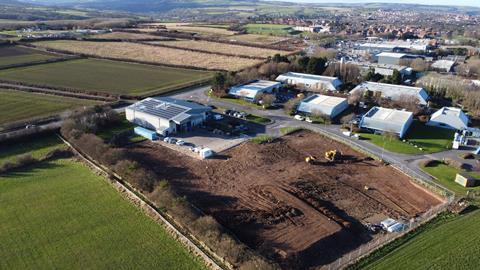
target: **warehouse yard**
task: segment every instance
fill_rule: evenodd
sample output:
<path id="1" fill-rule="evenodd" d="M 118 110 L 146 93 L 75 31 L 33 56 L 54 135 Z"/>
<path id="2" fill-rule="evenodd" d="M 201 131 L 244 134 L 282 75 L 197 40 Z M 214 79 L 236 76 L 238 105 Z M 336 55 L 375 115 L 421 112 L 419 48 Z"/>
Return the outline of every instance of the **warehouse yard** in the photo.
<path id="1" fill-rule="evenodd" d="M 212 76 L 209 72 L 193 70 L 137 64 L 104 60 L 84 59 L 63 62 L 53 63 L 20 68 L 11 69 L 0 71 L 0 77 L 7 80 L 16 81 L 39 85 L 44 85 L 68 88 L 119 95 L 136 95 L 159 94 L 174 90 L 207 80 Z"/>
<path id="2" fill-rule="evenodd" d="M 213 42 L 206 41 L 186 40 L 178 40 L 176 41 L 160 41 L 148 42 L 152 44 L 156 44 L 172 46 L 183 49 L 190 49 L 206 51 L 214 53 L 226 54 L 247 57 L 255 57 L 267 59 L 267 58 L 275 55 L 276 54 L 286 54 L 286 51 L 258 48 L 245 46 L 235 45 Z"/>
<path id="3" fill-rule="evenodd" d="M 415 185 L 403 174 L 370 158 L 356 152 L 344 145 L 311 132 L 302 131 L 284 137 L 271 143 L 258 145 L 250 141 L 220 154 L 219 158 L 206 161 L 195 160 L 155 144 L 146 142 L 130 147 L 129 153 L 157 171 L 160 177 L 169 181 L 175 190 L 205 212 L 213 216 L 249 246 L 278 261 L 287 269 L 302 269 L 324 265 L 332 262 L 342 255 L 355 249 L 362 244 L 373 240 L 376 236 L 369 234 L 361 223 L 378 222 L 388 217 L 399 219 L 410 219 L 441 203 L 440 199 Z M 324 153 L 335 148 L 342 152 L 344 158 L 336 163 L 330 163 L 320 159 L 316 165 L 307 164 L 304 160 L 309 155 L 323 157 Z M 369 186 L 368 191 L 363 188 Z"/>
<path id="4" fill-rule="evenodd" d="M 263 61 L 243 58 L 196 52 L 179 49 L 175 49 L 134 43 L 116 42 L 104 42 L 100 43 L 96 42 L 63 40 L 61 41 L 49 41 L 37 42 L 34 44 L 40 47 L 69 52 L 77 54 L 85 54 L 90 56 L 103 57 L 117 59 L 138 61 L 185 67 L 190 67 L 214 70 L 219 70 L 238 71 L 261 63 Z"/>

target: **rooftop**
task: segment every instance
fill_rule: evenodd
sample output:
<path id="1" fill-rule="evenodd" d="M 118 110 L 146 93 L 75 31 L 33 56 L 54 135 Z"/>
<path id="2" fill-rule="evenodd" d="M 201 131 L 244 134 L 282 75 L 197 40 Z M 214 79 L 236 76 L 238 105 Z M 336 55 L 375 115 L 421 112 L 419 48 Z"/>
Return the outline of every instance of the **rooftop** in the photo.
<path id="1" fill-rule="evenodd" d="M 280 84 L 279 82 L 263 80 L 258 80 L 245 84 L 239 85 L 231 87 L 229 93 L 233 95 L 242 96 L 250 98 L 255 98 L 258 93 L 258 92 L 263 91 L 272 87 L 274 87 Z"/>
<path id="2" fill-rule="evenodd" d="M 364 117 L 369 118 L 374 120 L 392 123 L 403 123 L 407 122 L 412 115 L 413 115 L 412 112 L 398 110 L 380 107 L 373 107 Z"/>
<path id="3" fill-rule="evenodd" d="M 377 57 L 384 57 L 401 58 L 407 56 L 407 54 L 401 53 L 385 52 L 381 52 L 383 53 L 377 54 Z"/>
<path id="4" fill-rule="evenodd" d="M 277 80 L 279 80 L 279 78 L 284 77 L 296 78 L 312 80 L 325 81 L 333 82 L 334 81 L 339 79 L 336 77 L 325 76 L 308 74 L 302 73 L 289 72 L 284 74 L 283 74 L 278 77 Z"/>
<path id="5" fill-rule="evenodd" d="M 186 101 L 167 97 L 159 97 L 157 98 L 148 98 L 129 106 L 130 109 L 169 120 L 179 123 L 187 119 L 192 115 L 210 111 L 212 108 L 191 102 Z"/>
<path id="6" fill-rule="evenodd" d="M 382 92 L 383 95 L 389 97 L 398 97 L 402 95 L 406 95 L 417 96 L 422 95 L 423 88 L 419 87 L 415 87 L 399 85 L 381 83 L 373 82 L 364 82 L 359 85 L 350 92 L 361 90 L 367 90 L 375 92 Z"/>
<path id="7" fill-rule="evenodd" d="M 336 97 L 332 96 L 320 95 L 313 95 L 302 101 L 302 102 L 323 106 L 330 107 L 334 107 L 340 104 L 346 100 L 345 98 Z"/>

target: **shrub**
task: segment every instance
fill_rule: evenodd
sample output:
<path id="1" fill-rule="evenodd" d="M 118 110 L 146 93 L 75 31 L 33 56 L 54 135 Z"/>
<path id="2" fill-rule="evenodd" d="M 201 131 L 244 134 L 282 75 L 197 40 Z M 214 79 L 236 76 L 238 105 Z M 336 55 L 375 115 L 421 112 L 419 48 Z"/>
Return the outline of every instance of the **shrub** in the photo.
<path id="1" fill-rule="evenodd" d="M 45 155 L 45 160 L 51 160 L 65 158 L 69 158 L 73 156 L 73 154 L 70 150 L 66 149 L 54 149 Z"/>
<path id="2" fill-rule="evenodd" d="M 281 128 L 280 131 L 281 135 L 288 135 L 302 130 L 302 128 L 296 127 L 284 127 L 286 128 Z"/>
<path id="3" fill-rule="evenodd" d="M 460 154 L 461 158 L 466 159 L 475 159 L 475 155 L 471 153 L 465 153 L 461 155 Z"/>
<path id="4" fill-rule="evenodd" d="M 22 167 L 29 166 L 37 162 L 38 162 L 38 160 L 34 158 L 29 154 L 26 154 L 19 156 L 16 161 L 16 167 L 18 168 Z"/>
<path id="5" fill-rule="evenodd" d="M 431 167 L 436 166 L 439 162 L 438 160 L 428 159 L 429 160 L 425 160 L 421 162 L 421 166 L 426 167 Z"/>
<path id="6" fill-rule="evenodd" d="M 273 142 L 274 138 L 270 136 L 266 135 L 260 135 L 250 139 L 251 142 L 259 144 L 264 144 Z"/>

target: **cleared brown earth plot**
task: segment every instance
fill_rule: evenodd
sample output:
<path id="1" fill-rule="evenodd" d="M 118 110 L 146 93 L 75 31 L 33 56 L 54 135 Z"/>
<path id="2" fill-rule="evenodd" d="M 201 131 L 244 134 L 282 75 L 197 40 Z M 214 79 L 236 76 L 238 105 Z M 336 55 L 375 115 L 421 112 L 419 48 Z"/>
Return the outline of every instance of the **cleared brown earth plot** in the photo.
<path id="1" fill-rule="evenodd" d="M 276 260 L 286 269 L 297 269 L 314 268 L 333 262 L 342 255 L 377 237 L 368 233 L 362 224 L 366 222 L 378 222 L 387 217 L 410 219 L 441 203 L 439 199 L 412 183 L 408 177 L 397 171 L 357 152 L 344 145 L 311 132 L 303 131 L 279 139 L 269 144 L 260 145 L 249 142 L 227 151 L 220 157 L 205 162 L 184 156 L 176 152 L 148 142 L 134 146 L 130 149 L 131 153 L 154 169 L 161 177 L 168 180 L 178 193 L 187 197 L 190 202 L 214 217 L 245 243 L 268 257 Z M 325 152 L 334 149 L 341 151 L 343 159 L 332 164 L 321 158 Z M 310 155 L 319 157 L 317 163 L 312 165 L 305 162 L 305 157 Z"/>

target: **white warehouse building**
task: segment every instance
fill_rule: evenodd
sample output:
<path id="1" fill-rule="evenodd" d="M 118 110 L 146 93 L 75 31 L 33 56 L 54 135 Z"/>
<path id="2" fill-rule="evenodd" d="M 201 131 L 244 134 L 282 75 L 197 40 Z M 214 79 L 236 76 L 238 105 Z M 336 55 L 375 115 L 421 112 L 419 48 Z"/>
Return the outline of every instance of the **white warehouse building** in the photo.
<path id="1" fill-rule="evenodd" d="M 229 93 L 230 95 L 247 100 L 253 102 L 257 101 L 261 94 L 270 93 L 281 88 L 281 83 L 272 81 L 260 80 L 256 80 L 249 83 L 241 85 L 234 86 L 230 88 Z"/>
<path id="2" fill-rule="evenodd" d="M 349 105 L 346 98 L 335 97 L 323 95 L 313 95 L 308 97 L 301 102 L 298 107 L 297 111 L 307 114 L 320 114 L 329 116 L 331 119 L 337 116 L 347 109 Z"/>
<path id="3" fill-rule="evenodd" d="M 444 128 L 459 130 L 464 130 L 468 128 L 469 120 L 468 116 L 459 108 L 449 107 L 444 107 L 431 115 L 430 121 L 426 124 L 429 125 Z"/>
<path id="4" fill-rule="evenodd" d="M 408 97 L 416 98 L 420 105 L 428 105 L 429 96 L 427 92 L 424 88 L 390 84 L 371 82 L 363 82 L 352 90 L 349 92 L 352 94 L 358 91 L 369 91 L 373 92 L 374 96 L 380 95 L 381 97 L 396 101 L 404 99 Z"/>
<path id="5" fill-rule="evenodd" d="M 320 91 L 322 90 L 335 91 L 339 90 L 340 86 L 343 84 L 341 80 L 336 77 L 323 76 L 317 75 L 306 74 L 302 73 L 288 72 L 277 77 L 276 81 L 286 84 L 303 88 L 313 91 Z"/>
<path id="6" fill-rule="evenodd" d="M 397 134 L 400 138 L 404 137 L 413 121 L 413 113 L 411 112 L 397 110 L 393 109 L 378 107 L 373 107 L 370 111 L 365 114 L 359 124 L 360 128 L 366 129 L 381 133 L 388 132 Z"/>
<path id="7" fill-rule="evenodd" d="M 161 98 L 147 98 L 128 107 L 125 110 L 127 120 L 135 124 L 148 129 L 155 130 L 159 135 L 166 136 L 178 132 L 188 131 L 203 124 L 207 117 L 207 113 L 211 111 L 210 107 L 205 106 L 194 103 L 162 96 Z"/>

